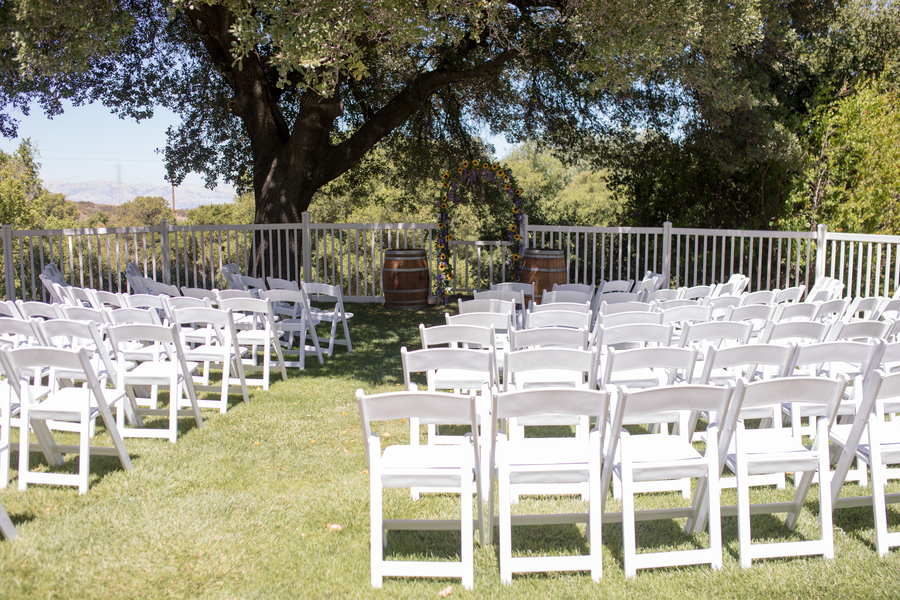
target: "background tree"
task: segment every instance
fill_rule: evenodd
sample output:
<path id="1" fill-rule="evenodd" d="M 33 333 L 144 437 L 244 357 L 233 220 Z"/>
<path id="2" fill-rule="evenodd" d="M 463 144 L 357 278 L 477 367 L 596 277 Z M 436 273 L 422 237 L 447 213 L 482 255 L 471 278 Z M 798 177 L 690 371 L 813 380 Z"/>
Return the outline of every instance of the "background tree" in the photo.
<path id="1" fill-rule="evenodd" d="M 162 219 L 167 219 L 170 223 L 174 223 L 174 216 L 168 204 L 164 198 L 160 197 L 138 196 L 134 200 L 124 203 L 120 206 L 116 216 L 116 226 L 152 226 L 159 225 Z"/>
<path id="2" fill-rule="evenodd" d="M 53 17 L 60 5 L 49 0 L 11 0 L 4 4 L 13 33 L 0 38 L 15 69 L 5 72 L 3 104 L 19 106 L 34 99 L 51 112 L 59 109 L 59 99 L 100 100 L 126 117 L 145 118 L 156 104 L 174 109 L 184 122 L 170 133 L 166 153 L 171 183 L 180 183 L 188 170 L 204 174 L 210 184 L 219 176 L 230 182 L 252 181 L 258 223 L 297 222 L 318 189 L 358 164 L 368 152 L 393 137 L 409 139 L 409 165 L 429 164 L 430 177 L 471 152 L 474 127 L 481 122 L 518 140 L 540 136 L 559 144 L 589 136 L 614 94 L 642 87 L 652 79 L 714 95 L 726 105 L 738 90 L 717 79 L 711 65 L 724 70 L 731 50 L 753 38 L 759 28 L 755 1 L 731 1 L 726 10 L 715 0 L 662 0 L 652 3 L 612 3 L 600 0 L 496 3 L 455 0 L 439 3 L 369 3 L 211 0 L 192 2 L 65 0 L 72 14 L 98 15 L 87 29 L 70 17 Z M 445 161 L 426 162 L 437 150 Z"/>

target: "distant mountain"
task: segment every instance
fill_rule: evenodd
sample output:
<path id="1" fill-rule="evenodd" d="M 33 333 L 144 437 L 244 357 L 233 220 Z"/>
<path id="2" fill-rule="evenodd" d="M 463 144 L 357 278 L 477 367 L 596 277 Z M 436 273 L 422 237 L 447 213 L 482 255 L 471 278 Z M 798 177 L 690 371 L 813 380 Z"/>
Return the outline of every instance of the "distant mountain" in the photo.
<path id="1" fill-rule="evenodd" d="M 68 200 L 79 202 L 88 202 L 98 204 L 118 204 L 117 199 L 119 195 L 117 182 L 107 181 L 95 181 L 79 183 L 73 183 L 62 181 L 44 181 L 43 187 L 51 192 L 64 194 Z M 200 187 L 185 186 L 175 187 L 175 204 L 177 209 L 194 208 L 203 204 L 217 204 L 229 202 L 235 197 L 235 191 L 229 187 L 220 185 L 215 191 Z M 172 188 L 164 185 L 134 184 L 123 183 L 121 192 L 122 202 L 130 201 L 139 196 L 159 196 L 165 198 L 170 204 L 172 197 Z"/>

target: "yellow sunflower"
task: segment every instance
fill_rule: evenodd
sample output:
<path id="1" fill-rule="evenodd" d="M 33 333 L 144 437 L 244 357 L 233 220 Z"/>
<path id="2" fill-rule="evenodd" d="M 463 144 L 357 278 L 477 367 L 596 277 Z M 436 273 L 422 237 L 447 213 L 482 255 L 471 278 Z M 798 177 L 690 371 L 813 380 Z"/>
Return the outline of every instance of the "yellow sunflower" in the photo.
<path id="1" fill-rule="evenodd" d="M 448 197 L 446 194 L 442 196 L 441 200 L 442 202 L 446 202 L 448 198 Z"/>
<path id="2" fill-rule="evenodd" d="M 446 265 L 444 263 L 440 263 L 439 266 L 439 270 L 443 271 L 446 269 Z"/>
<path id="3" fill-rule="evenodd" d="M 444 228 L 444 223 L 439 221 L 437 224 L 438 228 L 440 229 Z"/>
<path id="4" fill-rule="evenodd" d="M 447 272 L 445 276 L 445 279 L 448 280 L 452 280 L 453 276 L 454 275 L 450 272 Z"/>
<path id="5" fill-rule="evenodd" d="M 520 257 L 519 254 L 514 254 L 513 257 L 513 261 L 518 261 Z"/>
<path id="6" fill-rule="evenodd" d="M 446 201 L 441 203 L 441 208 L 444 209 L 448 208 L 447 207 Z M 517 209 L 516 211 L 513 212 L 517 212 Z"/>
<path id="7" fill-rule="evenodd" d="M 475 169 L 479 168 L 480 164 L 478 160 L 473 160 L 472 163 L 472 168 Z"/>
<path id="8" fill-rule="evenodd" d="M 504 172 L 502 170 L 498 170 L 496 174 L 497 174 L 498 177 L 504 177 Z"/>
<path id="9" fill-rule="evenodd" d="M 522 193 L 522 189 L 516 189 L 515 194 L 517 195 L 521 195 Z"/>
<path id="10" fill-rule="evenodd" d="M 442 178 L 446 180 L 450 178 L 450 174 L 446 172 L 444 174 L 443 172 Z"/>
<path id="11" fill-rule="evenodd" d="M 514 241 L 519 241 L 521 239 L 519 234 L 517 232 L 513 237 Z"/>
<path id="12" fill-rule="evenodd" d="M 445 181 L 444 180 L 443 185 L 442 183 L 443 188 L 448 188 L 450 187 L 449 182 Z"/>
<path id="13" fill-rule="evenodd" d="M 510 190 L 512 186 L 508 183 L 504 185 L 504 189 L 506 190 Z"/>
<path id="14" fill-rule="evenodd" d="M 453 240 L 453 236 L 452 234 L 448 234 L 446 237 L 446 240 L 449 241 Z"/>
<path id="15" fill-rule="evenodd" d="M 440 260 L 443 261 L 447 260 L 446 259 L 446 256 L 443 252 L 440 256 Z"/>
<path id="16" fill-rule="evenodd" d="M 468 168 L 469 164 L 469 160 L 468 162 L 467 160 L 462 162 L 462 167 L 464 168 Z"/>
<path id="17" fill-rule="evenodd" d="M 517 214 L 519 212 L 519 208 L 515 206 L 512 208 L 512 212 L 515 214 Z"/>
<path id="18" fill-rule="evenodd" d="M 491 166 L 492 169 L 495 170 L 499 169 L 499 164 L 497 163 L 493 163 Z"/>
<path id="19" fill-rule="evenodd" d="M 460 176 L 463 172 L 463 168 L 461 167 L 457 169 L 458 174 L 460 174 Z"/>
<path id="20" fill-rule="evenodd" d="M 513 224 L 509 226 L 509 231 L 515 233 L 517 230 L 517 225 Z"/>

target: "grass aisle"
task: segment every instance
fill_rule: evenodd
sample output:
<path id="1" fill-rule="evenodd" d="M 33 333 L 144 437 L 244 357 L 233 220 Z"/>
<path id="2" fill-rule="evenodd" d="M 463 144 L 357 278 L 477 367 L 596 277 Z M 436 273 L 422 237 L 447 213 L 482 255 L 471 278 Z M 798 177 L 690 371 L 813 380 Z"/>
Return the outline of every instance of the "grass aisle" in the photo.
<path id="1" fill-rule="evenodd" d="M 16 471 L 0 499 L 19 529 L 20 540 L 0 543 L 0 598 L 308 598 L 337 597 L 433 598 L 450 584 L 453 597 L 702 597 L 897 597 L 900 584 L 900 549 L 883 559 L 876 556 L 871 509 L 840 510 L 835 513 L 836 559 L 831 563 L 818 558 L 761 561 L 745 572 L 738 564 L 736 519 L 724 518 L 725 566 L 718 574 L 703 566 L 638 572 L 637 580 L 626 582 L 622 574 L 621 526 L 604 525 L 604 573 L 602 583 L 594 584 L 587 573 L 517 575 L 509 588 L 499 583 L 496 547 L 476 548 L 476 580 L 474 593 L 464 591 L 457 580 L 387 579 L 381 592 L 369 586 L 368 478 L 354 393 L 360 387 L 369 393 L 398 390 L 402 384 L 399 347 L 418 348 L 418 323 L 443 323 L 443 310 L 389 311 L 381 305 L 352 305 L 353 354 L 341 348 L 323 366 L 311 360 L 305 373 L 291 368 L 287 383 L 274 374 L 270 393 L 252 389 L 248 406 L 233 395 L 227 415 L 205 409 L 203 429 L 183 423 L 177 445 L 158 440 L 126 439 L 135 469 L 125 473 L 113 458 L 93 457 L 90 492 L 80 497 L 75 489 L 34 485 L 18 493 Z M 453 533 L 392 533 L 387 553 L 405 558 L 454 556 L 459 544 Z M 548 527 L 513 539 L 522 554 L 530 547 L 581 553 L 580 530 Z M 386 494 L 385 512 L 453 515 L 455 500 L 431 496 L 414 504 L 401 492 Z M 795 534 L 781 528 L 781 516 L 754 520 L 755 534 L 780 539 L 816 534 L 815 488 Z M 692 545 L 672 523 L 640 525 L 638 542 L 662 548 Z M 640 505 L 680 503 L 680 496 L 660 494 L 642 500 Z M 407 423 L 390 423 L 382 432 L 402 440 L 408 436 Z M 786 499 L 793 490 L 766 492 L 774 499 Z M 556 502 L 559 510 L 575 500 L 542 501 L 543 506 Z M 100 426 L 97 442 L 106 445 L 108 437 Z M 899 512 L 892 507 L 889 517 L 896 528 Z M 77 458 L 68 456 L 66 467 L 75 470 Z M 734 504 L 734 493 L 725 492 L 723 501 Z"/>

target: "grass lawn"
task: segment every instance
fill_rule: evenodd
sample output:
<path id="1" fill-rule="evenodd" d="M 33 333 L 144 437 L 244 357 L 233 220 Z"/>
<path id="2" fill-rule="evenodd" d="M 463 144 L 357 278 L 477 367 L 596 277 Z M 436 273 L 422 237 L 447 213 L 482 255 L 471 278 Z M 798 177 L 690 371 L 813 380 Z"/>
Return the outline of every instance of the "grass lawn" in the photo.
<path id="1" fill-rule="evenodd" d="M 227 415 L 205 409 L 203 429 L 183 421 L 177 445 L 159 440 L 125 439 L 135 467 L 126 473 L 112 457 L 93 457 L 90 492 L 80 497 L 74 488 L 35 486 L 18 493 L 16 471 L 0 499 L 18 528 L 19 540 L 0 543 L 0 598 L 306 598 L 337 597 L 434 598 L 449 584 L 453 598 L 673 597 L 900 597 L 900 548 L 881 559 L 875 552 L 872 510 L 864 508 L 835 511 L 835 560 L 795 558 L 761 561 L 744 571 L 738 563 L 736 518 L 723 518 L 724 568 L 718 573 L 705 566 L 640 571 L 633 581 L 624 580 L 620 525 L 604 525 L 604 569 L 602 583 L 593 584 L 588 573 L 516 575 L 511 586 L 500 585 L 496 546 L 475 549 L 475 592 L 464 591 L 457 580 L 387 579 L 381 591 L 369 585 L 368 477 L 354 393 L 358 387 L 369 393 L 401 389 L 400 346 L 419 347 L 417 325 L 443 323 L 443 310 L 392 311 L 376 304 L 350 306 L 354 353 L 341 348 L 323 365 L 308 360 L 304 373 L 291 368 L 286 383 L 275 373 L 269 393 L 253 388 L 249 405 L 233 395 Z M 407 559 L 456 556 L 458 533 L 390 533 L 387 554 Z M 583 552 L 582 528 L 561 525 L 514 534 L 515 551 Z M 795 533 L 783 529 L 781 515 L 754 517 L 754 538 L 785 540 L 818 536 L 815 487 Z M 385 516 L 415 514 L 454 515 L 455 497 L 426 496 L 414 504 L 404 492 L 393 490 L 385 496 Z M 687 548 L 706 543 L 705 537 L 685 538 L 676 524 L 661 522 L 638 524 L 638 540 L 644 547 Z M 564 498 L 522 499 L 522 511 L 537 502 L 549 512 L 577 507 L 581 501 Z M 657 494 L 639 498 L 638 508 L 681 504 L 681 495 Z M 790 481 L 785 491 L 766 489 L 752 492 L 756 501 L 788 500 L 792 493 Z M 390 423 L 382 432 L 398 440 L 409 436 L 406 423 Z M 735 504 L 734 491 L 723 492 L 723 503 Z M 900 515 L 893 507 L 888 518 L 897 529 Z M 106 445 L 109 438 L 100 425 L 97 442 Z M 65 468 L 77 469 L 77 457 L 69 455 Z M 855 495 L 860 489 L 847 484 L 846 494 Z"/>

